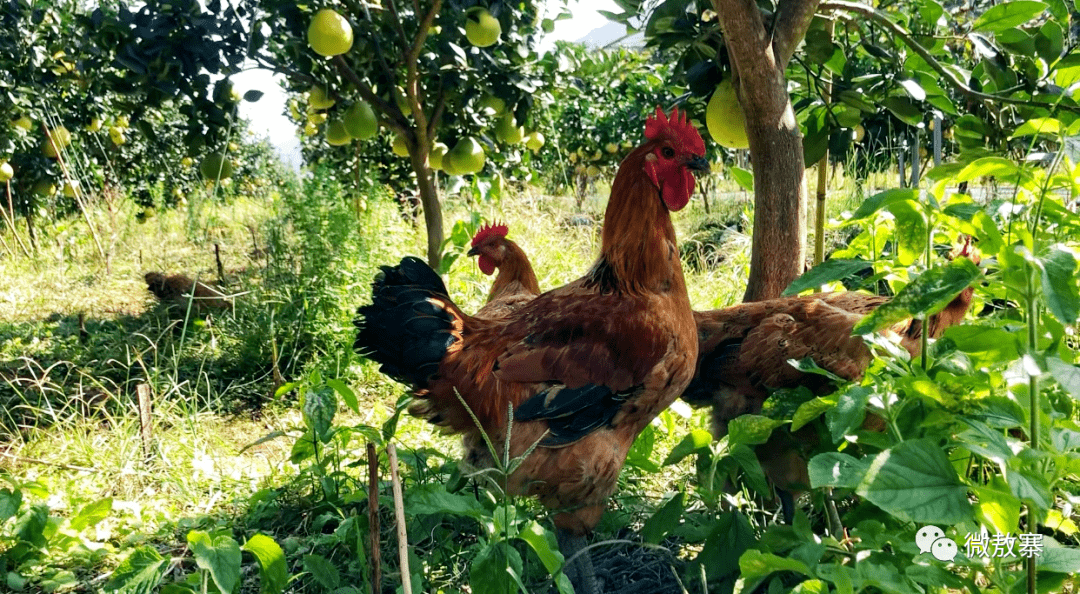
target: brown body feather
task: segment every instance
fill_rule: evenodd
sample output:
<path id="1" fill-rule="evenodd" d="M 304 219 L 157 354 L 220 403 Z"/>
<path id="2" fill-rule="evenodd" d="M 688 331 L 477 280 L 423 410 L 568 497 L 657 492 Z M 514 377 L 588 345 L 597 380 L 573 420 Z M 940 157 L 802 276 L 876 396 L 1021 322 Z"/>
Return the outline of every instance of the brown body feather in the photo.
<path id="1" fill-rule="evenodd" d="M 823 376 L 801 372 L 787 362 L 809 357 L 820 367 L 842 378 L 853 381 L 861 379 L 872 358 L 870 350 L 860 337 L 852 336 L 853 325 L 890 298 L 852 292 L 784 298 L 747 303 L 709 312 L 694 312 L 699 338 L 698 371 L 682 398 L 693 405 L 712 407 L 714 434 L 718 437 L 726 435 L 728 422 L 741 415 L 759 413 L 771 390 L 806 386 L 816 393 L 828 391 L 832 385 Z M 809 486 L 805 460 L 799 455 L 799 445 L 808 445 L 815 437 L 806 432 L 794 437 L 784 431 L 774 431 L 773 438 L 756 449 L 765 472 L 777 487 L 790 491 L 800 491 Z M 968 287 L 941 311 L 929 317 L 930 338 L 939 338 L 946 328 L 962 321 L 971 303 L 974 289 Z M 901 345 L 913 358 L 921 352 L 922 324 L 916 320 L 907 320 L 890 327 L 885 333 L 898 335 Z M 868 414 L 865 428 L 882 429 L 881 418 Z"/>
<path id="2" fill-rule="evenodd" d="M 229 307 L 228 301 L 223 293 L 215 287 L 202 282 L 198 282 L 183 274 L 166 275 L 156 272 L 147 272 L 144 277 L 149 291 L 155 295 L 161 302 L 167 305 L 186 308 L 190 299 L 194 307 L 201 309 L 224 309 Z"/>

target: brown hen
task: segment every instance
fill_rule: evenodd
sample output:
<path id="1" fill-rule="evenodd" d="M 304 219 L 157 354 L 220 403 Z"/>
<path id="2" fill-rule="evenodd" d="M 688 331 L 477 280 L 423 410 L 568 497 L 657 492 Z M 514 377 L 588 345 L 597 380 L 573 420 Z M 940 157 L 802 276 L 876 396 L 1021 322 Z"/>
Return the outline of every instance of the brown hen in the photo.
<path id="1" fill-rule="evenodd" d="M 478 265 L 484 274 L 491 275 L 497 268 L 498 274 L 490 290 L 487 303 L 475 313 L 474 317 L 491 319 L 505 317 L 540 294 L 539 284 L 527 255 L 515 242 L 506 238 L 508 227 L 504 224 L 495 224 L 482 226 L 473 238 L 468 256 L 478 256 Z"/>

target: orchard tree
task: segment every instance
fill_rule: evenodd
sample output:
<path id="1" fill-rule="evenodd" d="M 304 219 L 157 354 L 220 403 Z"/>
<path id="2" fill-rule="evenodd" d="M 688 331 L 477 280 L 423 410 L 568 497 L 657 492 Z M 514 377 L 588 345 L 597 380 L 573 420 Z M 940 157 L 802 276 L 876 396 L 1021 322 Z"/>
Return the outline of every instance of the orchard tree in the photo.
<path id="1" fill-rule="evenodd" d="M 717 98 L 727 80 L 734 91 L 710 105 L 710 118 L 725 122 L 712 136 L 732 148 L 748 147 L 754 169 L 755 217 L 750 275 L 745 300 L 774 298 L 805 269 L 806 163 L 818 162 L 830 144 L 850 143 L 859 122 L 877 114 L 913 140 L 937 116 L 954 129 L 962 163 L 992 152 L 1017 156 L 1032 146 L 1031 135 L 1013 136 L 1020 125 L 1053 115 L 1061 128 L 1043 132 L 1064 133 L 1076 122 L 1075 84 L 1080 80 L 1080 62 L 1075 54 L 1070 7 L 1060 0 L 945 4 L 934 0 L 885 0 L 876 6 L 843 0 L 782 0 L 760 3 L 749 0 L 668 0 L 661 2 L 619 1 L 624 12 L 614 18 L 643 28 L 649 45 L 678 53 L 677 72 L 695 94 Z M 745 130 L 745 139 L 731 130 L 740 127 Z"/>
<path id="2" fill-rule="evenodd" d="M 352 2 L 300 5 L 287 0 L 262 2 L 264 10 L 252 35 L 252 52 L 262 65 L 286 74 L 293 91 L 308 91 L 309 108 L 324 111 L 334 129 L 334 140 L 341 140 L 336 122 L 355 110 L 374 113 L 380 126 L 394 135 L 394 152 L 408 157 L 418 188 L 428 235 L 427 255 L 429 263 L 438 270 L 444 242 L 442 211 L 434 173 L 436 165 L 452 174 L 476 174 L 483 170 L 488 153 L 523 143 L 525 135 L 523 124 L 529 120 L 538 86 L 535 44 L 542 26 L 551 29 L 551 21 L 541 21 L 542 4 L 534 1 L 519 2 L 438 0 L 406 2 L 387 0 L 381 4 Z"/>

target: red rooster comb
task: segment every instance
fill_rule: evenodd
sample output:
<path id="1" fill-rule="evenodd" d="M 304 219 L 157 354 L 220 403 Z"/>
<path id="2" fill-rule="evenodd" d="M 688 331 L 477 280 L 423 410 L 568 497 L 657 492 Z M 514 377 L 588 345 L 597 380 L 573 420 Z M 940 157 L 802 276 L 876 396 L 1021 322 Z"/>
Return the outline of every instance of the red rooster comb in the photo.
<path id="1" fill-rule="evenodd" d="M 661 107 L 657 106 L 655 115 L 649 117 L 646 122 L 645 136 L 649 139 L 655 139 L 659 137 L 663 137 L 686 145 L 687 149 L 698 155 L 704 155 L 705 151 L 704 142 L 699 132 L 689 121 L 685 112 L 680 112 L 677 107 L 673 107 L 670 117 L 665 115 Z"/>
<path id="2" fill-rule="evenodd" d="M 485 239 L 490 236 L 496 236 L 505 237 L 508 232 L 508 227 L 506 224 L 498 223 L 482 225 L 471 241 L 471 246 L 475 247 Z"/>

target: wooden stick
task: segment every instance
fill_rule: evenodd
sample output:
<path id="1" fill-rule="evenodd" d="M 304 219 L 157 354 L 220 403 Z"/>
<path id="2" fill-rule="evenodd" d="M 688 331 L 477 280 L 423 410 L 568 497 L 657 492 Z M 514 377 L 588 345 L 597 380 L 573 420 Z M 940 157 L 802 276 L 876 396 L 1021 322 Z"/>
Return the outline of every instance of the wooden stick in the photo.
<path id="1" fill-rule="evenodd" d="M 379 478 L 379 469 L 377 448 L 373 442 L 367 442 L 367 449 L 369 476 L 368 494 L 369 544 L 370 551 L 369 558 L 372 594 L 379 594 L 381 590 L 381 555 L 378 488 Z"/>
<path id="2" fill-rule="evenodd" d="M 8 210 L 5 214 L 4 219 L 5 223 L 9 226 L 12 233 L 27 258 L 31 258 L 31 255 L 25 244 L 17 232 L 14 220 L 14 211 L 11 188 L 11 183 L 10 180 L 6 183 L 6 190 L 8 205 Z"/>
<path id="3" fill-rule="evenodd" d="M 397 468 L 398 464 L 395 445 L 391 442 L 387 446 L 387 450 L 390 467 L 398 542 L 398 549 L 403 590 L 404 594 L 412 594 L 411 583 L 411 577 L 408 560 L 408 546 L 403 503 L 402 490 Z"/>
<path id="4" fill-rule="evenodd" d="M 151 390 L 148 384 L 142 383 L 137 385 L 138 405 L 140 417 L 140 433 L 142 440 L 142 445 L 144 461 L 150 461 L 153 448 L 152 431 L 151 402 Z"/>

